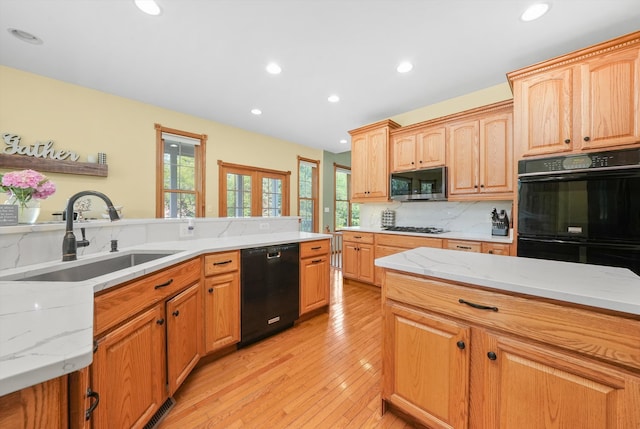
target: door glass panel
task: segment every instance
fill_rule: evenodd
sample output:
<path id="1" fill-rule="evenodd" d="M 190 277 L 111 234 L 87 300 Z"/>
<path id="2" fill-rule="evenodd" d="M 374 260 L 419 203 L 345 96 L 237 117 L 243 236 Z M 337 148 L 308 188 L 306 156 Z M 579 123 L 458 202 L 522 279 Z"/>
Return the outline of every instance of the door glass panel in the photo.
<path id="1" fill-rule="evenodd" d="M 227 173 L 227 217 L 251 217 L 251 176 L 231 173 Z"/>
<path id="2" fill-rule="evenodd" d="M 282 180 L 273 178 L 263 177 L 262 182 L 262 217 L 270 217 L 281 216 L 282 212 Z"/>

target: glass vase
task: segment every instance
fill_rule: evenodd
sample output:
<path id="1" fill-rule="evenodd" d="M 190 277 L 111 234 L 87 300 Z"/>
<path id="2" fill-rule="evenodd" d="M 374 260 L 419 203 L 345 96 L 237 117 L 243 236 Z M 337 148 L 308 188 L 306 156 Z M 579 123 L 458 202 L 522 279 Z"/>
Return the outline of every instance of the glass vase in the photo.
<path id="1" fill-rule="evenodd" d="M 36 199 L 32 199 L 23 204 L 12 194 L 6 202 L 5 200 L 5 204 L 12 204 L 18 206 L 18 224 L 35 224 L 40 213 L 40 201 Z"/>

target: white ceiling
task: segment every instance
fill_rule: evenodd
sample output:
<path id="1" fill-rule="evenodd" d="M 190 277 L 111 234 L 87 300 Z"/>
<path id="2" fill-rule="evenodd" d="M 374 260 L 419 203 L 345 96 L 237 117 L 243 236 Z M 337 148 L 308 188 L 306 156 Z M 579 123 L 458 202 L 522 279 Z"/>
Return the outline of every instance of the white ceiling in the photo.
<path id="1" fill-rule="evenodd" d="M 142 14 L 130 0 L 0 0 L 0 64 L 298 143 L 335 152 L 350 151 L 350 143 L 340 144 L 338 140 L 349 139 L 348 130 L 402 113 L 505 82 L 507 72 L 640 29 L 640 0 L 549 0 L 551 11 L 540 20 L 527 23 L 518 20 L 521 13 L 534 0 L 156 0 L 164 11 L 158 18 Z M 44 40 L 42 45 L 27 44 L 10 35 L 8 27 L 27 31 Z M 397 64 L 406 58 L 416 64 L 411 72 L 402 76 L 395 71 Z M 276 60 L 284 70 L 276 76 L 265 73 L 265 65 Z M 334 93 L 341 97 L 339 104 L 328 103 L 327 97 Z M 261 108 L 262 116 L 251 115 L 251 108 Z"/>

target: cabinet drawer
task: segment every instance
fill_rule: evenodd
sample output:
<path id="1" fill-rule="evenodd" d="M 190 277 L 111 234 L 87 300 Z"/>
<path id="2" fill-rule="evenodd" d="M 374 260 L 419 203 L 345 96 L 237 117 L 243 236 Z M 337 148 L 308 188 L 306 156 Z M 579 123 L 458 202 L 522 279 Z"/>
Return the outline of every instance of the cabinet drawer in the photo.
<path id="1" fill-rule="evenodd" d="M 95 297 L 94 303 L 95 307 L 94 315 L 95 319 L 94 330 L 95 336 L 118 324 L 148 307 L 174 294 L 189 285 L 199 280 L 200 276 L 200 259 L 196 258 L 153 274 L 120 287 L 115 288 Z"/>
<path id="2" fill-rule="evenodd" d="M 423 247 L 442 248 L 442 239 L 429 237 L 424 237 L 408 235 L 384 234 L 375 234 L 376 245 L 399 247 L 407 249 L 411 249 L 419 247 Z"/>
<path id="3" fill-rule="evenodd" d="M 455 317 L 485 327 L 522 336 L 564 349 L 595 357 L 629 367 L 640 368 L 640 321 L 535 299 L 526 298 L 409 275 L 387 270 L 386 275 L 385 298 L 405 303 L 427 310 Z M 468 302 L 496 308 L 498 311 L 477 309 L 460 302 L 461 299 Z"/>
<path id="4" fill-rule="evenodd" d="M 500 243 L 496 243 L 482 242 L 482 252 L 485 253 L 493 254 L 497 255 L 510 256 L 510 251 L 511 245 L 507 244 Z"/>
<path id="5" fill-rule="evenodd" d="M 374 233 L 357 232 L 349 231 L 343 231 L 343 241 L 346 241 L 362 243 L 373 244 L 374 242 Z"/>
<path id="6" fill-rule="evenodd" d="M 469 241 L 453 240 L 447 240 L 446 248 L 448 249 L 455 250 L 475 252 L 481 252 L 482 243 L 480 242 Z"/>
<path id="7" fill-rule="evenodd" d="M 209 276 L 227 272 L 235 271 L 239 269 L 239 251 L 234 251 L 230 252 L 224 252 L 206 255 L 204 258 L 204 275 Z"/>
<path id="8" fill-rule="evenodd" d="M 300 243 L 300 258 L 304 258 L 309 257 L 320 255 L 325 255 L 329 253 L 330 249 L 330 244 L 328 239 L 324 240 L 320 240 Z"/>

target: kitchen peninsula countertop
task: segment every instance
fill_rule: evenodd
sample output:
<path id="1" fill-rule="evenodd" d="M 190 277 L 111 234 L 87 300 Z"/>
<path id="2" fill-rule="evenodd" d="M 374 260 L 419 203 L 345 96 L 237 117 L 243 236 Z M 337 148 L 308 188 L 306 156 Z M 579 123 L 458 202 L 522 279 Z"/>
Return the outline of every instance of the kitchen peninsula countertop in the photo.
<path id="1" fill-rule="evenodd" d="M 203 254 L 254 247 L 330 238 L 330 235 L 299 232 L 276 233 L 149 243 L 120 249 L 120 253 L 131 251 L 147 252 L 160 251 L 176 252 L 159 259 L 85 281 L 75 282 L 55 282 L 0 280 L 0 396 L 76 371 L 91 364 L 93 351 L 93 301 L 95 293 L 132 280 Z M 2 271 L 1 277 L 24 277 L 36 275 L 61 265 L 60 260 Z M 111 253 L 99 253 L 78 258 L 84 262 L 108 258 Z"/>
<path id="2" fill-rule="evenodd" d="M 374 260 L 376 266 L 414 274 L 489 288 L 496 290 L 528 295 L 629 314 L 635 317 L 640 316 L 640 278 L 628 269 L 611 267 L 518 257 L 504 256 L 421 247 Z"/>

